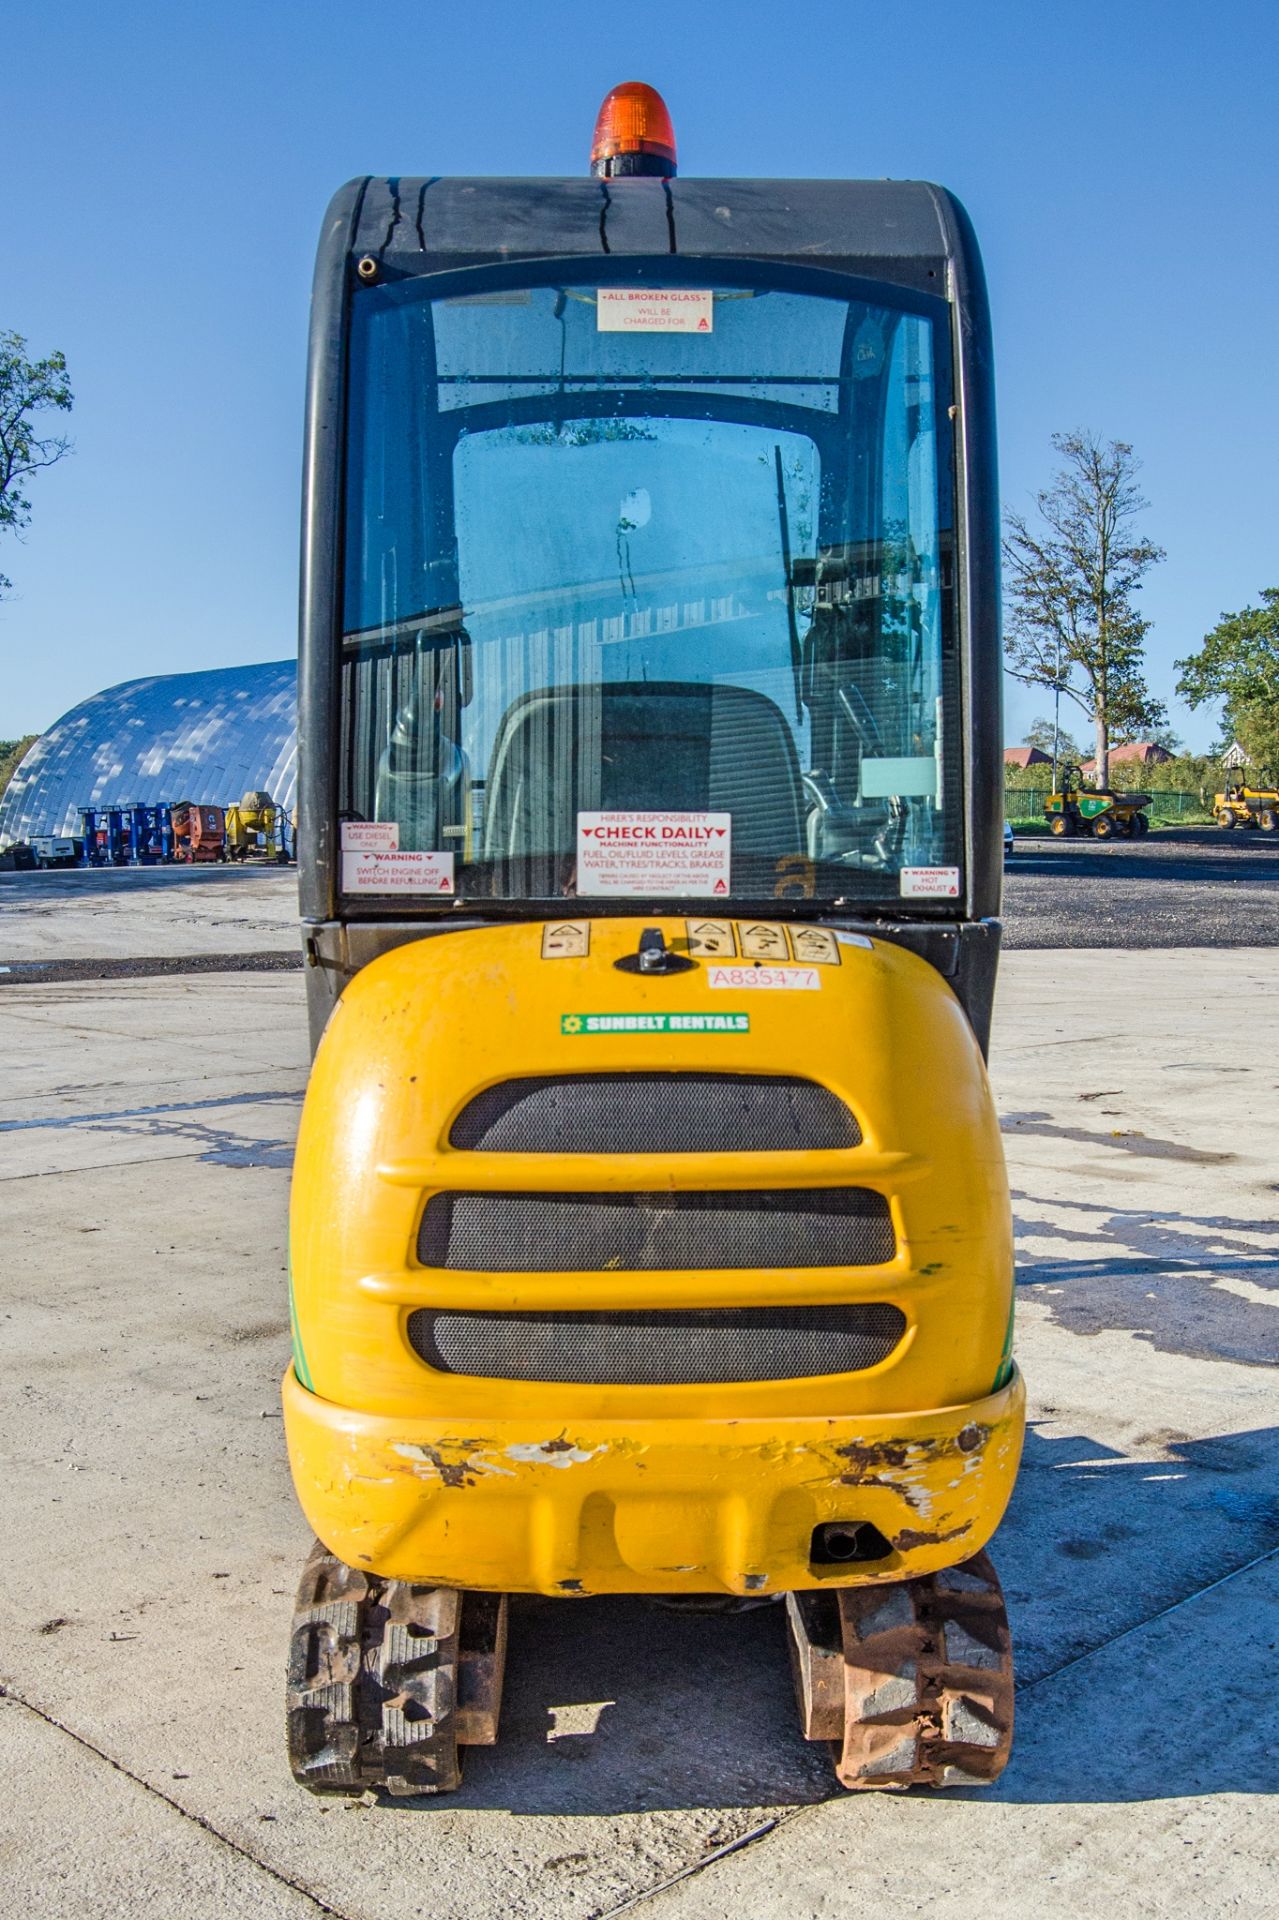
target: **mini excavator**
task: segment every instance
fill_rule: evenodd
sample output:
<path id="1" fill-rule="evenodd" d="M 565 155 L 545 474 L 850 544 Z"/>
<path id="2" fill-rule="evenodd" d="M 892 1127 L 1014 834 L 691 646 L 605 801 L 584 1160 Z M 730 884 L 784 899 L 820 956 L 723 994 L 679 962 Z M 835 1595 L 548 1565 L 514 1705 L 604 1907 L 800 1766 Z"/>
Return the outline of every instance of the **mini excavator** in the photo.
<path id="1" fill-rule="evenodd" d="M 1002 852 L 998 515 L 990 326 L 980 258 L 965 210 L 940 187 L 900 181 L 678 179 L 671 117 L 653 89 L 630 82 L 607 97 L 582 178 L 359 178 L 338 192 L 323 223 L 311 312 L 300 669 L 300 895 L 314 1054 L 291 1190 L 292 1362 L 283 1385 L 287 1445 L 298 1498 L 317 1539 L 297 1592 L 287 1682 L 289 1760 L 314 1792 L 442 1793 L 457 1786 L 465 1747 L 497 1740 L 509 1595 L 635 1595 L 776 1602 L 789 1634 L 801 1723 L 851 1790 L 983 1785 L 1000 1774 L 1012 1740 L 1012 1663 L 1005 1607 L 987 1547 L 1009 1500 L 1023 1440 L 1024 1389 L 1012 1359 L 1013 1255 L 1008 1185 L 984 1062 L 997 966 Z"/>

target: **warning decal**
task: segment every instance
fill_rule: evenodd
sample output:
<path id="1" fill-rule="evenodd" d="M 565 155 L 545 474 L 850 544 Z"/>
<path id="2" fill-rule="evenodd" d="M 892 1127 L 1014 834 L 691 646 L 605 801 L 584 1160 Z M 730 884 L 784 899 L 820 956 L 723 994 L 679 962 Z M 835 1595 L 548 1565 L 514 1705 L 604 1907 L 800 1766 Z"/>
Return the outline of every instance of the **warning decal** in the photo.
<path id="1" fill-rule="evenodd" d="M 452 852 L 348 850 L 342 852 L 342 889 L 348 893 L 402 893 L 452 895 L 454 891 L 454 856 Z"/>
<path id="2" fill-rule="evenodd" d="M 740 926 L 741 949 L 744 957 L 753 960 L 786 962 L 790 958 L 785 931 L 782 925 L 776 923 L 742 922 Z"/>
<path id="3" fill-rule="evenodd" d="M 590 931 L 590 921 L 549 922 L 543 929 L 541 943 L 541 957 L 545 959 L 575 957 L 584 957 L 589 953 Z"/>
<path id="4" fill-rule="evenodd" d="M 905 898 L 957 898 L 959 893 L 959 867 L 903 867 L 900 874 L 901 896 Z"/>
<path id="5" fill-rule="evenodd" d="M 695 957 L 735 957 L 736 945 L 732 922 L 713 920 L 686 921 L 689 954 Z"/>
<path id="6" fill-rule="evenodd" d="M 696 291 L 682 288 L 664 290 L 634 287 L 613 287 L 597 289 L 597 331 L 604 332 L 712 333 L 713 329 L 713 294 L 709 291 Z"/>
<path id="7" fill-rule="evenodd" d="M 828 929 L 812 926 L 791 927 L 791 941 L 796 960 L 819 965 L 840 965 L 840 958 L 837 936 Z"/>
<path id="8" fill-rule="evenodd" d="M 702 896 L 728 895 L 731 875 L 731 815 L 727 813 L 591 811 L 577 815 L 577 891 L 580 896 L 655 894 Z"/>
<path id="9" fill-rule="evenodd" d="M 399 827 L 397 822 L 364 822 L 342 821 L 340 825 L 340 841 L 342 850 L 397 851 L 399 847 Z"/>

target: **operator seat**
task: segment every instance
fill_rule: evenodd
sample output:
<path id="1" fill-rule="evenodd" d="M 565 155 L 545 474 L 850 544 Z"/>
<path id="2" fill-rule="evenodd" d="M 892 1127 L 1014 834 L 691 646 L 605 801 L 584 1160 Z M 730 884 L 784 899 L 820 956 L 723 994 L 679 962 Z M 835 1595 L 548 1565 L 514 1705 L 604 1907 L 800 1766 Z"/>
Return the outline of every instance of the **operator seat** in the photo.
<path id="1" fill-rule="evenodd" d="M 573 858 L 578 810 L 721 811 L 731 813 L 733 859 L 754 855 L 769 860 L 804 851 L 804 807 L 798 759 L 791 730 L 776 703 L 757 691 L 736 686 L 675 682 L 650 682 L 533 690 L 518 697 L 503 714 L 494 742 L 486 786 L 482 847 L 486 860 L 548 859 L 558 868 Z"/>

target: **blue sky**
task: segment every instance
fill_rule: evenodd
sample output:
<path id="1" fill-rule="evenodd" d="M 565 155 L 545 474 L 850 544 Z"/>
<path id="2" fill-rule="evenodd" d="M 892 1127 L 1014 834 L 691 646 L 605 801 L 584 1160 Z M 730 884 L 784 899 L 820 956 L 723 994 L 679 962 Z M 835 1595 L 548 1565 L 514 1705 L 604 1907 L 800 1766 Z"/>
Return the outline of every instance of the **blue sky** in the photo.
<path id="1" fill-rule="evenodd" d="M 1274 97 L 1279 11 L 1260 0 L 1018 4 L 811 0 L 805 8 L 685 0 L 680 8 L 494 0 L 373 11 L 348 5 L 66 0 L 53 22 L 26 7 L 5 26 L 5 190 L 0 201 L 0 324 L 67 353 L 76 392 L 74 458 L 35 481 L 32 531 L 0 548 L 17 597 L 0 607 L 0 737 L 41 728 L 83 695 L 132 675 L 281 658 L 295 647 L 297 508 L 307 301 L 315 234 L 330 191 L 354 173 L 576 173 L 584 170 L 598 100 L 620 79 L 645 78 L 664 91 L 676 122 L 682 173 L 926 177 L 948 184 L 967 203 L 984 249 L 995 314 L 1004 499 L 1022 505 L 1051 472 L 1050 432 L 1080 425 L 1133 443 L 1144 463 L 1148 530 L 1169 552 L 1146 592 L 1154 688 L 1171 697 L 1173 665 L 1219 617 L 1279 582 L 1279 260 Z M 1007 738 L 1015 741 L 1046 700 L 1009 686 Z M 1195 748 L 1214 737 L 1213 717 L 1173 706 L 1174 725 Z"/>

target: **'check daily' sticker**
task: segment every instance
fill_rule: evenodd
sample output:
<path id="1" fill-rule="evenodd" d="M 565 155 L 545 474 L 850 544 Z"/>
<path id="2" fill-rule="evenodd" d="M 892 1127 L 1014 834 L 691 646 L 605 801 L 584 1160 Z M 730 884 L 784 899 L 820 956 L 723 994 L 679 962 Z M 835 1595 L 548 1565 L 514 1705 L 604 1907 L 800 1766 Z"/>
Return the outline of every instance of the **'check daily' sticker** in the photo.
<path id="1" fill-rule="evenodd" d="M 577 814 L 577 893 L 584 896 L 660 894 L 692 896 L 728 895 L 731 878 L 731 814 L 724 812 L 690 812 L 583 811 Z"/>

